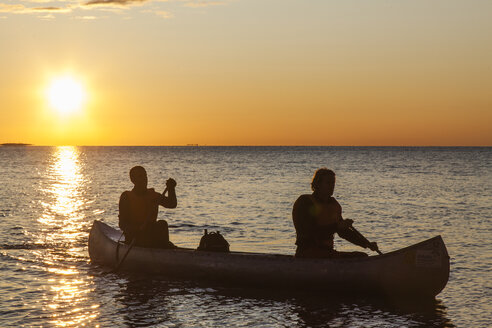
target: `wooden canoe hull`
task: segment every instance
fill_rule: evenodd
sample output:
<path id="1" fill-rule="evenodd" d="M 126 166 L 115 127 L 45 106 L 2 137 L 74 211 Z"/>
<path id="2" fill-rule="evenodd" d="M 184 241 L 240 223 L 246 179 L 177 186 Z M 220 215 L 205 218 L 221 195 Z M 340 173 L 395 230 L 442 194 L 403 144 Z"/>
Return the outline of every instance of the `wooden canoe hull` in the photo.
<path id="1" fill-rule="evenodd" d="M 449 257 L 443 241 L 440 235 L 430 239 L 402 249 L 382 255 L 351 259 L 304 259 L 283 255 L 237 252 L 223 253 L 198 251 L 187 249 L 157 249 L 133 247 L 122 264 L 119 270 L 160 274 L 173 278 L 195 280 L 212 280 L 223 283 L 275 288 L 285 288 L 301 290 L 324 290 L 363 293 L 380 294 L 395 296 L 435 297 L 445 286 L 449 277 Z M 100 221 L 94 221 L 89 238 L 89 253 L 92 262 L 114 268 L 127 251 L 129 246 L 116 242 L 122 233 Z"/>

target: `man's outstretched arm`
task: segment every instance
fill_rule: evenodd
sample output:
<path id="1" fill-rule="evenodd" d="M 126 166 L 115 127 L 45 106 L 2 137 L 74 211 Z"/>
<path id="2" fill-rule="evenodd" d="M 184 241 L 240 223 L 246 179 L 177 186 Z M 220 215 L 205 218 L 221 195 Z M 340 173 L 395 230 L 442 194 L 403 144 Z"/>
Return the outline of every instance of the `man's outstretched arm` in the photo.
<path id="1" fill-rule="evenodd" d="M 342 219 L 339 223 L 337 229 L 337 234 L 342 238 L 354 244 L 364 248 L 368 248 L 376 252 L 378 249 L 377 243 L 373 242 L 369 242 L 368 240 L 352 227 L 353 220 L 347 219 L 346 220 Z"/>
<path id="2" fill-rule="evenodd" d="M 364 248 L 367 248 L 368 246 L 367 242 L 356 233 L 355 232 L 351 230 L 351 228 L 353 221 L 349 219 L 346 220 L 342 219 L 341 220 L 338 224 L 337 230 L 337 234 L 342 238 L 354 244 Z"/>

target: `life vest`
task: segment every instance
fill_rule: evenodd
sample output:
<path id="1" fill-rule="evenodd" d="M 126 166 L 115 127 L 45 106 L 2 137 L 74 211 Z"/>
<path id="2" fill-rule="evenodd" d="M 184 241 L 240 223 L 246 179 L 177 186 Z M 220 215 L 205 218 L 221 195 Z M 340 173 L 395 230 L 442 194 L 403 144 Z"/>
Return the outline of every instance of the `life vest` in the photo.
<path id="1" fill-rule="evenodd" d="M 321 202 L 316 199 L 313 195 L 310 195 L 313 205 L 311 209 L 311 213 L 315 219 L 317 226 L 325 226 L 332 225 L 339 222 L 341 217 L 341 207 L 335 199 L 331 198 L 329 202 Z"/>
<path id="2" fill-rule="evenodd" d="M 333 249 L 334 243 L 334 235 L 337 231 L 338 223 L 341 218 L 341 207 L 337 201 L 332 197 L 329 202 L 319 202 L 313 195 L 309 195 L 313 204 L 310 210 L 315 220 L 316 227 L 315 230 L 315 238 L 319 246 Z"/>
<path id="3" fill-rule="evenodd" d="M 143 195 L 139 195 L 133 191 L 128 192 L 128 197 L 130 213 L 133 222 L 141 224 L 145 222 L 152 222 L 156 221 L 158 213 L 158 208 L 159 200 L 161 195 L 151 188 L 146 190 L 146 191 Z"/>

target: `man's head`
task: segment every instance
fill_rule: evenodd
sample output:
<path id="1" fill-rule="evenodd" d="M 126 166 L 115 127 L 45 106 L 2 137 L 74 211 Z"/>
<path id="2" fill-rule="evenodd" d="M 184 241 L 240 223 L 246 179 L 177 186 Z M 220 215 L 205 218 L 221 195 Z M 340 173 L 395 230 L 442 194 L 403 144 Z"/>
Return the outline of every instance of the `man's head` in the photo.
<path id="1" fill-rule="evenodd" d="M 335 183 L 335 174 L 332 170 L 325 168 L 319 168 L 315 173 L 312 180 L 311 185 L 311 189 L 316 192 L 327 193 L 331 196 L 333 194 Z"/>
<path id="2" fill-rule="evenodd" d="M 147 188 L 147 181 L 148 183 L 146 170 L 141 166 L 134 166 L 130 171 L 130 179 L 135 186 L 138 187 Z"/>

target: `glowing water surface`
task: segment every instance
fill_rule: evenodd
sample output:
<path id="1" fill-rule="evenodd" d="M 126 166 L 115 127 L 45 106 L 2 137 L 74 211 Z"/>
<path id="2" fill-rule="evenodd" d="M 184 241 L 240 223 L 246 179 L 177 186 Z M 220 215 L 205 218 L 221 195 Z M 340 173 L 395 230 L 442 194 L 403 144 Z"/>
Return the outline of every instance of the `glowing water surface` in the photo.
<path id="1" fill-rule="evenodd" d="M 276 147 L 0 147 L 0 231 L 0 326 L 87 327 L 136 326 L 181 327 L 251 326 L 256 327 L 426 327 L 463 326 L 486 327 L 491 325 L 491 216 L 492 152 L 490 148 L 390 148 Z M 378 300 L 311 293 L 263 290 L 249 290 L 166 280 L 162 277 L 108 273 L 105 269 L 90 264 L 87 251 L 87 238 L 93 220 L 98 219 L 117 227 L 117 202 L 122 191 L 131 188 L 127 170 L 136 164 L 145 165 L 149 174 L 149 186 L 163 191 L 168 176 L 178 180 L 178 209 L 160 211 L 160 217 L 169 221 L 172 241 L 181 246 L 196 247 L 204 228 L 221 231 L 229 241 L 233 250 L 293 254 L 295 236 L 290 216 L 291 206 L 299 194 L 309 192 L 310 177 L 316 167 L 325 166 L 333 168 L 338 174 L 335 195 L 342 205 L 345 217 L 354 219 L 358 228 L 369 238 L 377 241 L 383 251 L 392 251 L 441 233 L 451 256 L 451 278 L 445 290 L 431 304 L 392 304 Z M 335 244 L 338 249 L 357 249 L 338 239 Z"/>

